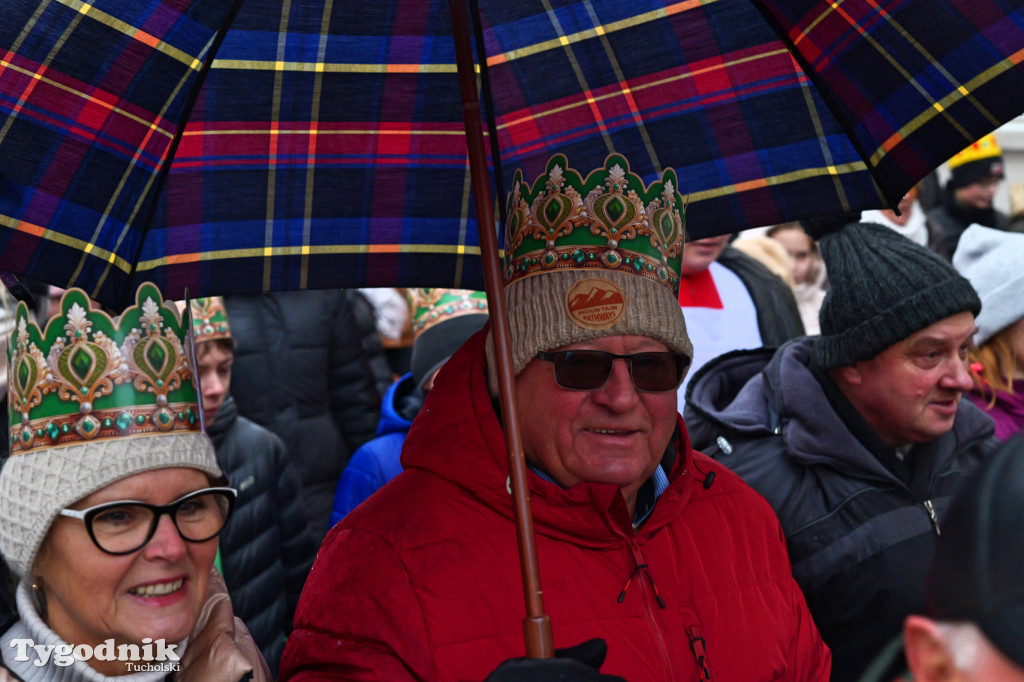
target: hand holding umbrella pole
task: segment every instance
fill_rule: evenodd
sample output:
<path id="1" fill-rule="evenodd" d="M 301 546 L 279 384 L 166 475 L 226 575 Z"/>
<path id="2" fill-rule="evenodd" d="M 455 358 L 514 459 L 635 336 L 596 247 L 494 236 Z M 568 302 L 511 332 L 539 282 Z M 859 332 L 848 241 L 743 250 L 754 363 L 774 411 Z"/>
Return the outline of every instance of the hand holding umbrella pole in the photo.
<path id="1" fill-rule="evenodd" d="M 480 233 L 481 251 L 497 366 L 500 398 L 509 464 L 511 490 L 514 500 L 517 534 L 527 611 L 524 629 L 527 656 L 531 658 L 553 658 L 554 650 L 550 619 L 544 611 L 527 479 L 527 470 L 521 442 L 517 411 L 512 388 L 514 384 L 507 313 L 503 293 L 504 288 L 500 264 L 485 150 L 466 10 L 464 0 L 448 0 L 451 11 L 472 184 Z"/>

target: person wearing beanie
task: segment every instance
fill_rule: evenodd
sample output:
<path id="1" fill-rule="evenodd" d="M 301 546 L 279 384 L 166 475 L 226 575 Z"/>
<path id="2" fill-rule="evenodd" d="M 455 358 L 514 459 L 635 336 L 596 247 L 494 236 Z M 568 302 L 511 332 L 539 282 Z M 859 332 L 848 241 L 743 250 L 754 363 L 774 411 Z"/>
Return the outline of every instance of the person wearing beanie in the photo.
<path id="1" fill-rule="evenodd" d="M 53 318 L 40 330 L 23 302 L 17 305 L 15 331 L 9 347 L 10 457 L 0 474 L 0 550 L 19 580 L 16 596 L 18 619 L 0 635 L 0 678 L 39 682 L 100 682 L 114 678 L 136 682 L 164 680 L 172 671 L 177 679 L 267 681 L 273 679 L 244 624 L 234 617 L 223 580 L 213 566 L 220 534 L 231 515 L 237 491 L 228 487 L 202 424 L 196 376 L 188 353 L 187 327 L 153 284 L 143 283 L 136 292 L 136 303 L 115 319 L 97 309 L 79 288 L 65 291 Z"/>
<path id="2" fill-rule="evenodd" d="M 993 202 L 998 187 L 1004 176 L 1004 164 L 1000 147 L 994 134 L 989 134 L 969 146 L 949 160 L 950 175 L 938 204 L 928 211 L 926 220 L 929 234 L 929 247 L 947 259 L 951 259 L 961 235 L 968 226 L 974 223 L 1004 231 L 1010 228 L 1007 215 L 993 207 Z"/>
<path id="3" fill-rule="evenodd" d="M 793 577 L 778 522 L 763 499 L 723 466 L 694 451 L 677 410 L 677 391 L 693 352 L 678 299 L 683 235 L 683 201 L 671 168 L 649 184 L 630 171 L 626 158 L 614 153 L 587 176 L 570 167 L 567 157 L 557 153 L 532 183 L 517 170 L 508 196 L 504 276 L 514 383 L 546 614 L 550 617 L 556 656 L 549 659 L 524 659 L 524 603 L 503 420 L 494 401 L 499 394 L 490 325 L 475 334 L 445 363 L 404 441 L 401 460 L 403 471 L 350 513 L 328 534 L 304 590 L 282 665 L 281 681 L 310 679 L 623 681 L 679 679 L 827 681 L 831 662 Z"/>
<path id="4" fill-rule="evenodd" d="M 486 293 L 477 291 L 434 288 L 432 289 L 408 289 L 408 303 L 412 316 L 411 326 L 414 336 L 411 358 L 411 370 L 393 383 L 384 396 L 376 437 L 357 450 L 343 472 L 339 481 L 331 518 L 332 527 L 354 508 L 402 471 L 400 457 L 402 446 L 413 420 L 418 413 L 438 371 L 458 348 L 484 325 L 488 318 Z"/>
<path id="5" fill-rule="evenodd" d="M 953 258 L 953 265 L 976 289 L 982 302 L 982 310 L 976 320 L 977 329 L 970 355 L 974 385 L 968 395 L 980 407 L 995 420 L 997 437 L 1004 440 L 1024 427 L 1024 296 L 1024 270 L 1020 266 L 1020 258 L 1024 251 L 1024 234 L 1008 233 L 973 224 L 964 232 Z"/>
<path id="6" fill-rule="evenodd" d="M 916 682 L 943 682 L 949 680 L 968 682 L 1024 682 L 1024 583 L 1020 578 L 1024 555 L 1024 434 L 1018 434 L 1007 441 L 986 465 L 973 476 L 953 502 L 943 534 L 938 540 L 927 584 L 925 615 L 909 616 L 903 630 L 910 672 Z"/>
<path id="7" fill-rule="evenodd" d="M 766 498 L 777 513 L 787 539 L 794 575 L 804 592 L 815 622 L 833 653 L 832 682 L 857 681 L 868 662 L 898 636 L 905 616 L 922 608 L 927 562 L 951 498 L 964 478 L 997 447 L 992 420 L 963 396 L 972 386 L 966 359 L 981 302 L 971 283 L 938 255 L 882 225 L 845 221 L 816 236 L 831 283 L 819 313 L 821 336 L 793 340 L 774 351 L 743 351 L 718 359 L 693 379 L 693 389 L 684 414 L 696 446 L 736 472 Z"/>
<path id="8" fill-rule="evenodd" d="M 286 639 L 292 628 L 292 620 L 302 587 L 314 560 L 318 546 L 299 498 L 299 482 L 284 442 L 272 432 L 240 415 L 230 391 L 235 342 L 222 297 L 191 299 L 191 315 L 206 427 L 221 468 L 238 489 L 233 518 L 221 532 L 217 566 L 223 575 L 237 616 L 245 622 L 272 673 L 276 675 Z"/>

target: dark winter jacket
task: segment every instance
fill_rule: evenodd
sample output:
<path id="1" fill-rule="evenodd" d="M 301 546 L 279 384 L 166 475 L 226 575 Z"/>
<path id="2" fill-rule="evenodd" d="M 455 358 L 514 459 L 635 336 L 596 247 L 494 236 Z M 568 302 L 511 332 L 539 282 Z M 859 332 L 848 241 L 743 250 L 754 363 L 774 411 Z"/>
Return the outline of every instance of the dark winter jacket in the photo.
<path id="1" fill-rule="evenodd" d="M 236 616 L 244 621 L 275 676 L 287 636 L 291 632 L 293 615 L 305 580 L 314 560 L 318 544 L 308 527 L 308 521 L 298 499 L 298 484 L 283 444 L 273 433 L 238 415 L 234 400 L 228 396 L 208 431 L 215 448 L 218 462 L 238 494 L 233 514 L 220 536 L 219 550 L 222 568 Z"/>
<path id="2" fill-rule="evenodd" d="M 1009 219 L 1005 214 L 993 208 L 980 210 L 962 206 L 956 202 L 951 188 L 947 184 L 941 197 L 941 202 L 929 211 L 926 216 L 929 234 L 929 248 L 945 258 L 951 260 L 962 234 L 967 227 L 974 223 L 1001 230 L 1009 230 Z"/>
<path id="3" fill-rule="evenodd" d="M 751 297 L 757 312 L 759 330 L 763 345 L 774 348 L 791 339 L 804 335 L 805 331 L 793 290 L 781 279 L 760 262 L 735 248 L 727 247 L 718 258 L 717 262 L 732 271 L 742 281 Z"/>
<path id="4" fill-rule="evenodd" d="M 327 531 L 336 485 L 352 453 L 374 435 L 382 397 L 378 394 L 346 292 L 341 290 L 284 291 L 260 295 L 225 297 L 225 302 L 236 346 L 231 388 L 241 414 L 276 433 L 285 443 L 300 481 L 303 501 L 313 529 L 319 540 Z"/>
<path id="5" fill-rule="evenodd" d="M 379 334 L 376 317 L 377 313 L 369 299 L 356 289 L 346 289 L 345 294 L 351 305 L 357 334 L 360 339 L 366 364 L 373 378 L 376 392 L 383 397 L 395 380 Z"/>
<path id="6" fill-rule="evenodd" d="M 359 448 L 353 456 L 343 473 L 337 487 L 331 518 L 332 527 L 363 501 L 402 471 L 400 456 L 403 443 L 414 418 L 422 406 L 423 395 L 414 382 L 411 373 L 407 373 L 389 388 L 382 403 L 381 416 L 376 437 Z"/>
<path id="7" fill-rule="evenodd" d="M 407 437 L 402 459 L 405 470 L 334 527 L 322 547 L 303 594 L 281 667 L 281 680 L 341 680 L 436 681 L 483 680 L 502 660 L 523 655 L 523 595 L 504 436 L 486 384 L 483 331 L 462 346 L 442 369 Z M 618 486 L 586 482 L 564 489 L 530 472 L 528 480 L 546 613 L 550 616 L 555 647 L 572 646 L 596 636 L 606 639 L 609 653 L 601 671 L 641 681 L 710 679 L 720 682 L 781 681 L 826 682 L 830 660 L 791 574 L 779 525 L 767 504 L 726 468 L 693 451 L 680 421 L 677 436 L 662 461 L 669 483 L 644 523 L 636 530 Z"/>
<path id="8" fill-rule="evenodd" d="M 864 446 L 832 408 L 825 391 L 807 365 L 813 338 L 800 338 L 784 345 L 775 353 L 768 349 L 729 353 L 704 366 L 692 382 L 684 414 L 695 446 L 731 468 L 765 497 L 775 510 L 786 534 L 793 571 L 824 639 L 833 651 L 833 682 L 855 679 L 864 666 L 899 633 L 905 615 L 923 612 L 924 583 L 935 539 L 951 497 L 964 478 L 997 447 L 992 421 L 967 400 L 962 400 L 952 431 L 916 448 L 911 455 L 919 460 L 910 488 Z"/>

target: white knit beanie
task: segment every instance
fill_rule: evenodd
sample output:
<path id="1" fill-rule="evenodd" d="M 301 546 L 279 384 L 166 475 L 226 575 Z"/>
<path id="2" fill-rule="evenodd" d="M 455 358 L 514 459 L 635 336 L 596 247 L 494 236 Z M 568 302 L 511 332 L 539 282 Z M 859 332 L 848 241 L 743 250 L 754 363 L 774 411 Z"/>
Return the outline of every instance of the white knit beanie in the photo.
<path id="1" fill-rule="evenodd" d="M 656 339 L 674 351 L 693 356 L 678 295 L 683 233 L 683 206 L 673 169 L 668 169 L 648 187 L 630 169 L 624 156 L 609 154 L 603 166 L 584 178 L 568 167 L 565 155 L 555 154 L 531 189 L 517 170 L 510 195 L 506 234 L 505 294 L 511 337 L 513 374 L 517 376 L 540 351 L 613 335 L 639 335 Z M 491 338 L 487 344 L 490 391 L 497 395 L 497 374 Z"/>
<path id="2" fill-rule="evenodd" d="M 69 289 L 62 298 L 61 313 L 48 324 L 44 334 L 31 320 L 25 303 L 18 304 L 15 332 L 9 347 L 9 406 L 11 455 L 0 473 L 0 550 L 17 576 L 28 575 L 50 527 L 62 509 L 114 482 L 137 473 L 171 467 L 196 468 L 214 479 L 222 477 L 210 439 L 200 430 L 198 392 L 184 343 L 185 332 L 174 307 L 164 305 L 157 287 L 144 283 L 137 292 L 137 305 L 127 309 L 116 323 L 102 311 L 92 310 L 85 292 Z"/>
<path id="3" fill-rule="evenodd" d="M 952 260 L 954 266 L 976 289 L 982 303 L 982 308 L 975 321 L 979 332 L 974 336 L 974 344 L 980 346 L 1000 331 L 1024 316 L 1024 270 L 1021 266 L 1021 260 L 1024 255 L 1024 233 L 1007 232 L 973 224 L 962 233 Z"/>

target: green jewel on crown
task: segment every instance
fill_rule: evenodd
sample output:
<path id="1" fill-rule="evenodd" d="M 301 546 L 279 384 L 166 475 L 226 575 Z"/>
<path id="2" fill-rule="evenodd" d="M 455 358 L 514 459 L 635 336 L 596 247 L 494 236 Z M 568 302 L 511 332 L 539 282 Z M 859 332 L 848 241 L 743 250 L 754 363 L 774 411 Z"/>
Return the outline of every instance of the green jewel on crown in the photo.
<path id="1" fill-rule="evenodd" d="M 617 154 L 608 155 L 603 166 L 584 178 L 568 166 L 565 155 L 555 154 L 548 162 L 545 173 L 531 186 L 523 180 L 521 170 L 516 171 L 508 201 L 506 232 L 505 284 L 539 273 L 558 269 L 613 270 L 635 274 L 661 283 L 678 292 L 684 230 L 685 205 L 677 189 L 678 183 L 674 169 L 666 169 L 659 180 L 648 186 L 629 170 L 628 160 Z"/>
<path id="2" fill-rule="evenodd" d="M 24 302 L 16 310 L 16 330 L 9 348 L 9 409 L 12 455 L 57 445 L 178 430 L 197 430 L 196 425 L 176 417 L 197 405 L 197 393 L 182 341 L 185 335 L 175 308 L 164 305 L 158 288 L 148 283 L 139 287 L 136 305 L 125 310 L 116 322 L 103 312 L 91 309 L 89 299 L 83 291 L 71 288 L 62 297 L 61 314 L 50 320 L 43 333 L 31 319 Z"/>
<path id="3" fill-rule="evenodd" d="M 219 339 L 231 339 L 231 332 L 222 296 L 190 299 L 193 329 L 197 343 L 207 341 Z M 180 311 L 183 307 L 183 302 L 178 305 Z"/>

